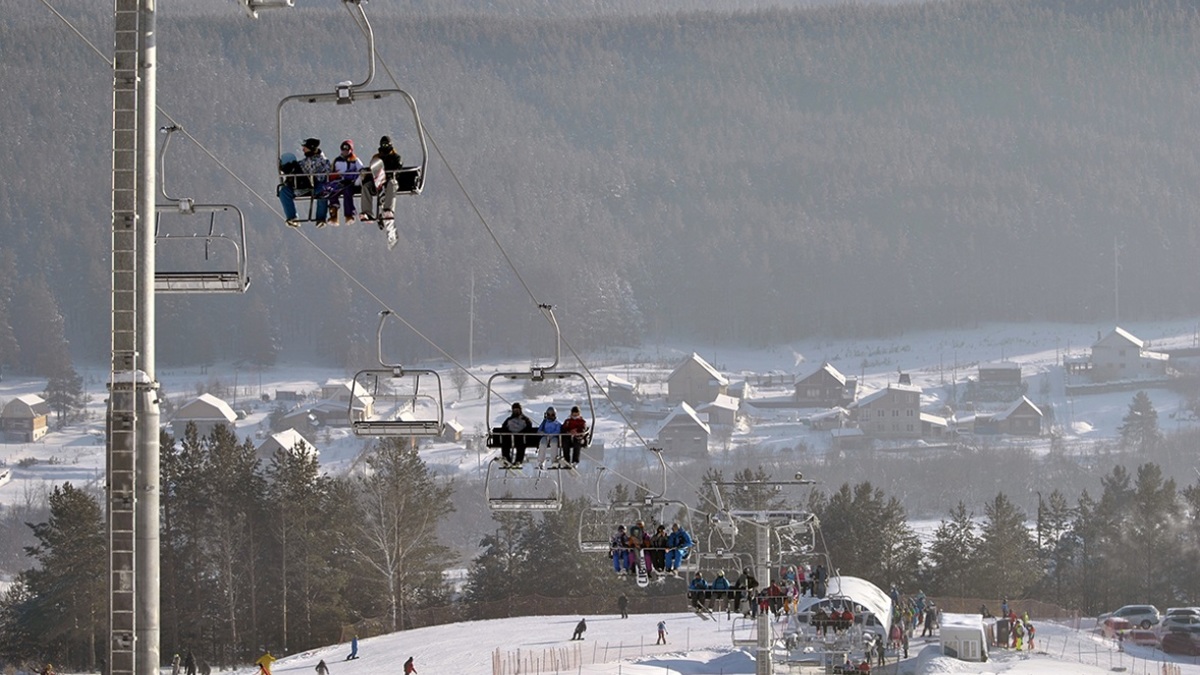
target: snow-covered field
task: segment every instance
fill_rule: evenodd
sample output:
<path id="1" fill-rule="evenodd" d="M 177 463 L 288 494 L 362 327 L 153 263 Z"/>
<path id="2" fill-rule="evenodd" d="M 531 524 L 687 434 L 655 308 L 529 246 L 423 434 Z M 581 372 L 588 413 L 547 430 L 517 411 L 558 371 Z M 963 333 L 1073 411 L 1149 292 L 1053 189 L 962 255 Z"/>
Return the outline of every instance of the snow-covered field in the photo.
<path id="1" fill-rule="evenodd" d="M 923 409 L 934 410 L 945 402 L 954 385 L 975 374 L 978 363 L 1005 360 L 1020 363 L 1032 397 L 1055 407 L 1056 431 L 1067 441 L 1082 445 L 1114 437 L 1133 395 L 1131 391 L 1069 397 L 1059 365 L 1064 354 L 1083 354 L 1108 326 L 1038 324 L 986 326 L 971 330 L 918 333 L 871 341 L 807 341 L 763 350 L 650 346 L 620 354 L 608 353 L 585 365 L 602 383 L 608 374 L 639 383 L 649 392 L 665 391 L 665 378 L 693 350 L 735 381 L 756 373 L 808 374 L 826 360 L 860 381 L 860 396 L 888 384 L 903 370 L 924 392 Z M 419 673 L 494 674 L 493 664 L 523 662 L 521 673 L 556 672 L 546 664 L 570 662 L 557 672 L 589 673 L 703 674 L 755 672 L 751 655 L 732 646 L 728 621 L 704 622 L 693 614 L 588 617 L 589 629 L 584 642 L 568 641 L 578 616 L 513 618 L 426 628 L 361 640 L 359 660 L 345 662 L 346 644 L 285 657 L 274 668 L 275 673 L 310 672 L 323 657 L 335 675 L 399 672 L 404 659 L 414 655 Z M 890 658 L 887 673 L 1096 673 L 1118 669 L 1135 673 L 1161 673 L 1163 654 L 1150 648 L 1130 646 L 1126 652 L 1088 632 L 1040 621 L 1037 651 L 1017 654 L 1000 649 L 987 664 L 970 664 L 939 656 L 936 646 L 914 643 L 909 659 L 897 665 Z M 0 468 L 11 468 L 13 479 L 0 487 L 0 505 L 36 501 L 52 485 L 66 481 L 98 488 L 103 484 L 105 367 L 79 368 L 93 400 L 89 422 L 51 433 L 37 443 L 0 443 Z M 284 364 L 260 371 L 217 366 L 206 369 L 164 368 L 156 375 L 177 408 L 217 381 L 237 393 L 228 402 L 247 415 L 236 423 L 239 436 L 260 439 L 274 403 L 261 402 L 263 393 L 274 399 L 276 390 L 314 391 L 327 380 L 349 378 L 344 371 Z M 462 422 L 467 436 L 486 430 L 484 384 L 493 371 L 525 371 L 532 364 L 509 362 L 477 366 L 460 395 L 444 373 L 446 418 Z M 762 417 L 736 431 L 732 444 L 791 447 L 801 438 L 817 453 L 827 446 L 826 435 L 808 430 L 795 410 Z M 655 429 L 627 427 L 624 416 L 593 389 L 597 402 L 596 435 L 606 446 L 605 462 L 621 461 L 622 453 L 645 457 L 640 440 Z M 422 455 L 439 473 L 481 477 L 491 456 L 476 439 L 472 444 L 439 442 L 423 446 Z M 335 474 L 354 466 L 367 442 L 339 429 L 328 429 L 312 438 L 324 467 Z M 1124 327 L 1159 348 L 1196 345 L 1196 321 L 1179 321 Z M 1182 411 L 1182 395 L 1163 389 L 1150 389 L 1150 395 L 1166 432 L 1194 424 Z M 502 392 L 506 400 L 522 400 L 532 416 L 551 404 L 561 409 L 583 401 L 582 390 L 566 389 L 546 398 L 524 398 L 515 384 Z M 0 405 L 20 394 L 42 392 L 45 381 L 6 374 L 0 384 Z M 654 647 L 655 623 L 667 620 L 670 645 Z M 1191 658 L 1180 661 L 1182 673 L 1200 675 L 1200 666 Z M 758 396 L 780 396 L 789 393 L 789 387 L 759 388 Z M 493 424 L 507 407 L 492 401 Z M 1049 446 L 1045 438 L 1028 441 L 1035 450 Z M 577 364 L 563 362 L 563 369 L 581 370 Z"/>
<path id="2" fill-rule="evenodd" d="M 632 615 L 626 620 L 614 615 L 586 617 L 588 629 L 582 642 L 569 639 L 580 616 L 529 617 L 470 622 L 412 630 L 360 640 L 358 660 L 344 661 L 350 647 L 344 643 L 283 658 L 272 668 L 278 675 L 313 672 L 318 661 L 324 659 L 333 675 L 367 675 L 401 672 L 401 664 L 411 656 L 419 674 L 490 675 L 580 673 L 599 675 L 712 675 L 756 672 L 752 649 L 731 647 L 730 621 L 705 621 L 690 613 Z M 1038 629 L 1034 651 L 993 650 L 987 663 L 968 663 L 941 655 L 937 640 L 914 639 L 910 647 L 909 659 L 897 662 L 897 655 L 888 653 L 886 666 L 874 673 L 994 673 L 1038 675 L 1088 675 L 1114 671 L 1146 675 L 1164 673 L 1163 664 L 1178 665 L 1180 675 L 1200 675 L 1195 657 L 1171 657 L 1151 648 L 1131 646 L 1122 652 L 1116 643 L 1093 634 L 1086 623 L 1083 630 L 1048 622 L 1036 622 Z M 655 646 L 657 621 L 667 622 L 668 645 Z M 775 672 L 789 673 L 788 665 L 775 658 Z M 248 675 L 254 671 L 245 667 L 235 672 Z M 494 664 L 502 664 L 507 670 L 494 669 Z"/>

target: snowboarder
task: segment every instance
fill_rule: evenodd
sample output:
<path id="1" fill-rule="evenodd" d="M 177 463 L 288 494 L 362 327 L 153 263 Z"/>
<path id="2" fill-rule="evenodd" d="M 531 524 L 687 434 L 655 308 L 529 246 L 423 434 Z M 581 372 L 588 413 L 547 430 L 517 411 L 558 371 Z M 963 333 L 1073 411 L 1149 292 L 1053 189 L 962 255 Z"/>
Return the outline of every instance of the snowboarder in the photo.
<path id="1" fill-rule="evenodd" d="M 315 669 L 318 675 L 329 675 L 329 669 L 324 659 L 320 660 Z"/>
<path id="2" fill-rule="evenodd" d="M 179 654 L 175 653 L 172 659 L 172 675 L 179 675 L 181 666 L 181 658 Z"/>
<path id="3" fill-rule="evenodd" d="M 571 640 L 583 640 L 583 633 L 586 632 L 587 628 L 585 619 L 581 618 L 580 622 L 576 625 L 574 633 Z"/>
<path id="4" fill-rule="evenodd" d="M 692 538 L 688 532 L 677 523 L 673 523 L 671 532 L 668 536 L 668 550 L 665 557 L 665 567 L 668 573 L 676 574 L 682 562 L 687 556 L 693 544 Z"/>
<path id="5" fill-rule="evenodd" d="M 417 671 L 414 665 L 414 658 L 410 656 L 404 664 L 404 675 L 415 675 Z"/>
<path id="6" fill-rule="evenodd" d="M 613 562 L 614 571 L 619 575 L 629 573 L 632 565 L 631 558 L 632 553 L 628 546 L 628 536 L 624 525 L 619 525 L 616 532 L 610 541 L 610 550 L 609 555 Z"/>
<path id="7" fill-rule="evenodd" d="M 357 652 L 358 650 L 358 640 L 356 635 L 353 635 L 351 642 L 351 650 L 349 654 L 346 658 L 346 660 L 351 660 L 359 658 Z"/>
<path id="8" fill-rule="evenodd" d="M 1025 623 L 1025 630 L 1027 637 L 1027 649 L 1031 652 L 1034 648 L 1035 626 L 1027 621 Z"/>
<path id="9" fill-rule="evenodd" d="M 190 650 L 186 650 L 183 662 L 184 668 L 186 675 L 196 675 L 196 660 L 193 654 Z"/>
<path id="10" fill-rule="evenodd" d="M 511 413 L 494 432 L 500 435 L 502 457 L 506 465 L 519 468 L 524 462 L 529 433 L 534 431 L 535 427 L 530 419 L 524 414 L 520 403 L 513 403 L 511 407 Z"/>
<path id="11" fill-rule="evenodd" d="M 657 625 L 658 638 L 656 644 L 667 644 L 666 636 L 667 634 L 665 620 L 660 620 Z"/>
<path id="12" fill-rule="evenodd" d="M 270 669 L 271 665 L 276 659 L 268 650 L 254 663 L 259 666 L 260 672 L 264 675 L 271 675 L 271 671 Z"/>
<path id="13" fill-rule="evenodd" d="M 621 618 L 625 619 L 629 618 L 628 609 L 628 599 L 625 594 L 621 594 L 617 602 L 620 615 L 621 613 Z"/>

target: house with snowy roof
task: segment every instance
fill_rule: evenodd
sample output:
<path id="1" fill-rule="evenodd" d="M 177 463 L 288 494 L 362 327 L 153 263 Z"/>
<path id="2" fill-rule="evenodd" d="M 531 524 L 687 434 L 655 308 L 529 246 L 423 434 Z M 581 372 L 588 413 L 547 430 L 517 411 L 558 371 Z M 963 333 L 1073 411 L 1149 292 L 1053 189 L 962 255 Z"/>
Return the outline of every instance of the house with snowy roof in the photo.
<path id="1" fill-rule="evenodd" d="M 449 442 L 458 443 L 462 441 L 465 426 L 455 418 L 444 423 L 441 435 L 441 440 Z"/>
<path id="2" fill-rule="evenodd" d="M 668 404 L 685 402 L 692 406 L 698 406 L 715 400 L 718 395 L 728 395 L 729 380 L 697 354 L 693 353 L 678 365 L 668 378 Z"/>
<path id="3" fill-rule="evenodd" d="M 710 426 L 715 425 L 732 426 L 736 424 L 740 404 L 740 400 L 734 397 L 726 395 L 718 395 L 716 399 L 696 409 L 704 417 Z"/>
<path id="4" fill-rule="evenodd" d="M 685 402 L 679 402 L 664 420 L 657 433 L 658 443 L 670 456 L 701 458 L 708 456 L 708 442 L 711 435 L 711 427 L 702 420 L 696 410 Z"/>
<path id="5" fill-rule="evenodd" d="M 1147 343 L 1118 326 L 1091 346 L 1090 371 L 1093 379 L 1098 381 L 1159 377 L 1165 376 L 1169 358 L 1167 354 L 1150 350 Z"/>
<path id="6" fill-rule="evenodd" d="M 606 376 L 606 385 L 605 389 L 608 397 L 615 405 L 620 406 L 631 405 L 636 403 L 637 389 L 634 383 L 615 375 L 610 374 Z"/>
<path id="7" fill-rule="evenodd" d="M 1001 412 L 993 414 L 976 414 L 974 419 L 973 430 L 975 434 L 1001 434 L 1027 436 L 1040 436 L 1042 432 L 1044 415 L 1040 408 L 1023 395 L 1020 399 Z"/>
<path id="8" fill-rule="evenodd" d="M 339 404 L 343 407 L 341 414 L 325 415 L 330 419 L 324 420 L 329 424 L 349 426 L 351 417 L 357 421 L 372 419 L 375 415 L 375 402 L 374 398 L 363 385 L 356 381 L 348 380 L 330 380 L 321 386 L 321 402 L 317 405 L 322 408 L 322 404 Z M 327 405 L 323 407 L 333 409 Z"/>
<path id="9" fill-rule="evenodd" d="M 795 383 L 793 399 L 798 407 L 823 408 L 844 407 L 853 402 L 856 394 L 857 382 L 856 378 L 848 378 L 830 363 L 825 362 L 814 371 L 806 375 Z"/>
<path id="10" fill-rule="evenodd" d="M 11 442 L 34 442 L 48 434 L 48 421 L 51 410 L 49 404 L 38 394 L 25 394 L 9 400 L 0 411 L 0 428 L 4 433 L 5 439 Z"/>
<path id="11" fill-rule="evenodd" d="M 295 429 L 290 428 L 269 435 L 256 449 L 256 457 L 265 464 L 269 462 L 277 451 L 290 452 L 294 449 L 302 449 L 306 454 L 315 458 L 319 455 L 319 450 L 303 435 Z"/>
<path id="12" fill-rule="evenodd" d="M 867 435 L 874 438 L 920 438 L 922 434 L 922 422 L 920 408 L 921 388 L 906 384 L 889 384 L 888 386 L 859 399 L 849 406 L 850 413 L 860 429 Z"/>
<path id="13" fill-rule="evenodd" d="M 227 425 L 230 431 L 234 430 L 237 415 L 228 403 L 210 393 L 204 393 L 179 408 L 176 412 L 171 424 L 172 432 L 176 439 L 182 439 L 184 435 L 189 422 L 195 424 L 198 434 L 200 438 L 210 435 L 217 425 Z"/>

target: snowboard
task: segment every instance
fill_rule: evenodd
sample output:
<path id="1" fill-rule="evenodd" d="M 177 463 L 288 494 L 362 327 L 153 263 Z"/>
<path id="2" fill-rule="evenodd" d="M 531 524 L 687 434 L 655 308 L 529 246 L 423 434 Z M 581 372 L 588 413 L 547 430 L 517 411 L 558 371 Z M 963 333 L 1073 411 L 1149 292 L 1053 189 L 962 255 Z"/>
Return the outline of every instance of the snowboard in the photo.
<path id="1" fill-rule="evenodd" d="M 377 158 L 370 162 L 369 168 L 375 188 L 377 192 L 381 190 L 386 182 L 386 178 L 383 161 Z"/>
<path id="2" fill-rule="evenodd" d="M 386 236 L 388 249 L 392 250 L 398 242 L 398 237 L 394 222 L 394 215 L 392 211 L 384 211 L 379 215 L 378 226 L 381 231 L 385 232 Z"/>
<path id="3" fill-rule="evenodd" d="M 636 582 L 639 587 L 644 588 L 648 587 L 649 583 L 649 578 L 645 563 L 640 551 L 636 551 Z"/>

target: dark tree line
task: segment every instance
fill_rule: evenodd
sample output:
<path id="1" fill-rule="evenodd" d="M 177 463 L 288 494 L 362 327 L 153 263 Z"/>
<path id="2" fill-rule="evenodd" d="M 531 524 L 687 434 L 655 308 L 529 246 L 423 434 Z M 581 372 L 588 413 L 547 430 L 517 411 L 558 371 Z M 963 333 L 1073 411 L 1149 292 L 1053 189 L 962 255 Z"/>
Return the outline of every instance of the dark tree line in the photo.
<path id="1" fill-rule="evenodd" d="M 250 441 L 240 442 L 221 425 L 208 437 L 198 437 L 192 425 L 181 440 L 162 437 L 161 640 L 165 653 L 189 649 L 217 666 L 251 661 L 264 646 L 282 654 L 339 642 L 344 625 L 369 617 L 385 617 L 392 631 L 406 627 L 424 606 L 445 604 L 448 595 L 440 574 L 450 562 L 449 552 L 433 537 L 438 521 L 450 510 L 448 485 L 434 476 L 406 443 L 380 442 L 368 452 L 365 470 L 338 479 L 321 474 L 315 456 L 302 443 L 260 462 Z M 13 663 L 49 661 L 73 669 L 95 669 L 107 640 L 107 548 L 102 507 L 97 498 L 67 483 L 52 492 L 48 521 L 30 525 L 37 543 L 25 549 L 34 567 L 21 573 L 0 604 L 0 658 Z"/>
<path id="2" fill-rule="evenodd" d="M 1200 8 L 1170 0 L 1139 3 L 1021 0 L 616 15 L 498 18 L 375 5 L 381 53 L 415 97 L 436 148 L 425 193 L 400 205 L 401 246 L 387 257 L 364 228 L 327 232 L 317 241 L 334 259 L 451 354 L 466 351 L 472 273 L 477 312 L 475 343 L 488 351 L 528 353 L 536 311 L 441 161 L 448 160 L 514 261 L 541 300 L 559 304 L 565 337 L 582 346 L 629 343 L 650 334 L 763 344 L 806 334 L 880 334 L 917 327 L 1050 318 L 1083 321 L 1112 316 L 1114 249 L 1120 249 L 1122 319 L 1195 314 L 1200 298 L 1161 289 L 1197 287 L 1200 155 L 1192 151 L 1200 110 L 1191 82 L 1199 77 Z M 171 364 L 233 357 L 269 363 L 280 351 L 345 365 L 370 346 L 377 303 L 273 215 L 275 102 L 349 77 L 341 11 L 313 6 L 250 23 L 235 12 L 160 16 L 160 102 L 256 189 L 255 197 L 185 142 L 171 158 L 172 192 L 239 204 L 248 214 L 252 284 L 249 299 L 173 297 L 160 301 L 161 358 Z M 6 165 L 26 167 L 0 187 L 5 214 L 0 280 L 0 360 L 26 366 L 59 357 L 26 352 L 22 304 L 56 309 L 76 356 L 99 356 L 106 346 L 110 70 L 41 6 L 4 0 L 5 89 L 25 92 L 1 105 L 12 142 L 0 149 Z M 61 9 L 97 44 L 111 41 L 111 13 L 93 3 L 63 0 Z M 71 184 L 73 210 L 48 209 L 65 183 Z M 399 358 L 429 357 L 429 346 L 412 339 Z M 402 134 L 402 114 L 378 122 Z M 162 249 L 163 264 L 187 263 Z"/>

